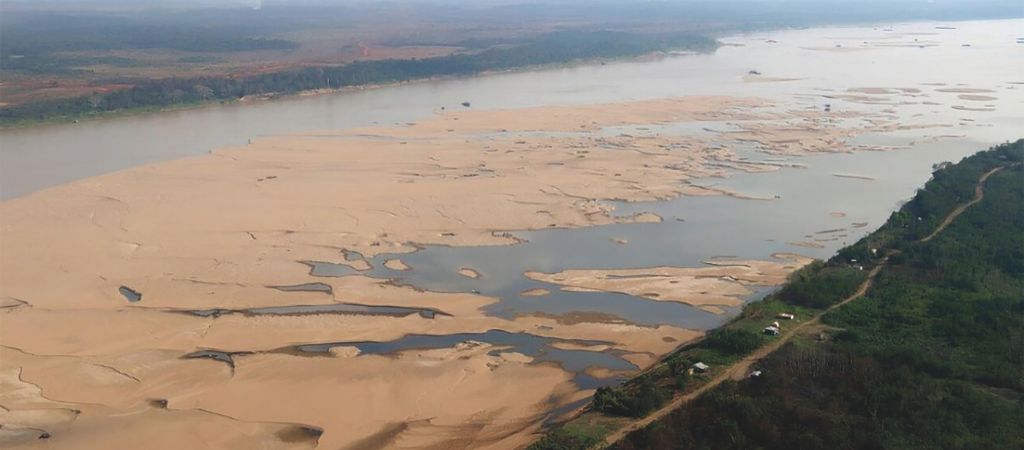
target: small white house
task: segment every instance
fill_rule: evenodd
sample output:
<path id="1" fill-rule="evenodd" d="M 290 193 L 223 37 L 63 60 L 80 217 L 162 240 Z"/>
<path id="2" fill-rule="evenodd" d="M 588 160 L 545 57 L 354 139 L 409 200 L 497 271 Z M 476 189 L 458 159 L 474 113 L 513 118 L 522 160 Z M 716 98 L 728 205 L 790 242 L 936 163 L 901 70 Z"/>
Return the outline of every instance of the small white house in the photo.
<path id="1" fill-rule="evenodd" d="M 767 335 L 775 336 L 780 334 L 780 329 L 777 327 L 772 326 L 768 326 L 763 329 L 763 333 Z"/>
<path id="2" fill-rule="evenodd" d="M 698 362 L 693 365 L 693 370 L 696 372 L 701 373 L 706 372 L 709 368 L 710 367 L 702 362 Z"/>
<path id="3" fill-rule="evenodd" d="M 780 319 L 788 320 L 792 320 L 796 317 L 792 314 L 788 313 L 781 313 L 776 316 L 776 317 Z"/>
<path id="4" fill-rule="evenodd" d="M 773 321 L 775 322 L 772 322 L 771 326 L 777 328 L 781 329 L 781 326 L 779 322 L 777 321 Z"/>
<path id="5" fill-rule="evenodd" d="M 760 370 L 756 370 L 752 372 L 751 372 L 749 376 L 751 378 L 757 378 L 761 376 L 762 375 L 762 371 Z"/>

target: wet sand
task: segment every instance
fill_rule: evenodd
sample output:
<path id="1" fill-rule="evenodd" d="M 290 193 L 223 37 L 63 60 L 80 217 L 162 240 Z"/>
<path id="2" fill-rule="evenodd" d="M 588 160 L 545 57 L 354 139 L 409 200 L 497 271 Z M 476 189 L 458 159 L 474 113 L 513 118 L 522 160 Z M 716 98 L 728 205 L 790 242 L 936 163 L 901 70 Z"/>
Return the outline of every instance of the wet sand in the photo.
<path id="1" fill-rule="evenodd" d="M 551 412 L 589 394 L 561 362 L 541 359 L 502 345 L 463 341 L 441 348 L 411 348 L 384 354 L 360 351 L 358 344 L 394 342 L 412 335 L 441 336 L 502 331 L 550 340 L 550 348 L 624 360 L 640 369 L 702 333 L 673 326 L 640 326 L 597 310 L 498 317 L 487 311 L 498 299 L 471 293 L 429 292 L 365 276 L 374 255 L 413 252 L 423 246 L 514 245 L 520 241 L 510 231 L 662 222 L 653 212 L 617 216 L 610 201 L 657 201 L 683 196 L 745 195 L 705 183 L 738 172 L 778 171 L 782 165 L 740 157 L 735 149 L 748 148 L 783 157 L 869 149 L 849 141 L 859 135 L 949 127 L 948 119 L 907 121 L 898 112 L 921 93 L 909 89 L 835 86 L 835 93 L 794 101 L 758 97 L 706 96 L 516 109 L 448 111 L 407 124 L 318 131 L 260 138 L 243 147 L 215 150 L 211 154 L 134 168 L 36 192 L 1 204 L 0 313 L 0 443 L 45 448 L 240 448 L 477 447 L 514 448 L 528 443 Z M 755 287 L 777 284 L 807 259 L 784 255 L 777 261 L 710 259 L 707 266 L 567 270 L 530 276 L 566 289 L 624 292 L 652 301 L 682 302 L 720 314 L 734 310 Z M 420 308 L 437 314 L 250 314 L 253 308 L 339 305 Z M 329 278 L 310 276 L 311 261 L 349 266 L 355 273 Z M 719 131 L 673 134 L 656 130 L 658 126 L 728 124 Z M 521 293 L 537 303 L 556 300 L 538 287 Z M 599 377 L 622 372 L 593 364 L 581 371 Z M 388 270 L 409 270 L 400 259 L 383 262 Z M 314 354 L 300 350 L 303 345 L 327 345 L 327 351 Z M 613 127 L 639 127 L 635 132 L 606 132 Z M 793 245 L 825 247 L 811 240 Z"/>
<path id="2" fill-rule="evenodd" d="M 533 316 L 499 319 L 481 311 L 496 300 L 481 295 L 425 292 L 358 275 L 310 280 L 308 261 L 323 261 L 368 271 L 367 258 L 385 252 L 413 252 L 417 245 L 510 245 L 518 241 L 501 230 L 580 227 L 616 223 L 659 223 L 663 218 L 647 212 L 617 218 L 603 199 L 653 200 L 710 193 L 685 181 L 724 173 L 717 163 L 736 160 L 731 152 L 694 137 L 655 135 L 600 135 L 604 127 L 694 121 L 758 121 L 750 137 L 775 153 L 836 151 L 839 136 L 875 129 L 851 130 L 774 110 L 771 102 L 755 98 L 695 97 L 603 105 L 447 113 L 409 125 L 262 138 L 245 147 L 123 171 L 57 187 L 3 203 L 5 256 L 2 260 L 4 309 L 2 370 L 21 370 L 24 379 L 80 411 L 81 417 L 46 441 L 55 447 L 100 448 L 111 442 L 100 432 L 78 441 L 86 423 L 115 434 L 122 411 L 142 411 L 131 422 L 140 438 L 158 440 L 174 426 L 186 426 L 209 415 L 225 418 L 252 439 L 277 442 L 284 448 L 350 446 L 402 423 L 402 430 L 387 438 L 394 445 L 431 445 L 466 441 L 512 448 L 528 441 L 548 411 L 578 394 L 572 373 L 556 365 L 476 347 L 402 352 L 394 356 L 362 355 L 343 347 L 323 357 L 297 356 L 284 349 L 295 344 L 394 340 L 410 334 L 441 335 L 502 330 L 553 338 L 597 340 L 639 368 L 701 333 L 669 326 L 641 327 L 602 319 L 595 322 Z M 664 298 L 712 308 L 737 305 L 747 283 L 781 282 L 755 261 L 725 267 L 665 270 L 688 283 L 663 289 Z M 225 314 L 254 308 L 327 305 L 338 303 L 430 309 L 442 314 L 395 316 L 354 314 Z M 323 434 L 294 442 L 273 437 L 308 428 Z M 25 423 L 57 429 L 42 416 Z M 393 259 L 384 264 L 395 271 L 409 268 Z M 205 349 L 212 358 L 181 359 Z M 459 274 L 476 279 L 480 273 L 464 267 Z M 712 294 L 687 295 L 699 285 Z M 159 416 L 174 417 L 162 425 L 150 424 Z M 187 310 L 224 311 L 200 316 Z M 650 294 L 653 287 L 622 291 Z M 741 283 L 702 277 L 736 277 Z M 153 398 L 167 408 L 153 411 Z M 232 427 L 219 427 L 228 440 Z"/>
<path id="3" fill-rule="evenodd" d="M 388 445 L 443 445 L 464 441 L 512 448 L 528 442 L 548 411 L 579 395 L 572 373 L 554 364 L 475 347 L 401 352 L 391 356 L 359 354 L 344 346 L 321 357 L 298 356 L 285 349 L 294 344 L 395 340 L 407 335 L 444 335 L 502 330 L 551 338 L 595 340 L 639 368 L 701 333 L 669 326 L 641 327 L 606 318 L 523 316 L 502 320 L 481 311 L 496 299 L 470 294 L 424 292 L 355 274 L 311 283 L 307 261 L 323 261 L 368 271 L 368 256 L 415 251 L 418 245 L 511 245 L 519 241 L 502 230 L 569 228 L 617 223 L 659 223 L 664 219 L 650 212 L 616 217 L 606 200 L 651 201 L 687 195 L 740 195 L 690 184 L 689 180 L 725 175 L 724 169 L 754 172 L 780 169 L 774 164 L 742 162 L 728 149 L 694 136 L 669 136 L 656 133 L 605 135 L 600 130 L 614 126 L 731 120 L 741 130 L 718 133 L 715 139 L 758 143 L 766 153 L 781 155 L 850 151 L 846 137 L 903 127 L 876 114 L 845 113 L 871 122 L 845 127 L 807 110 L 786 110 L 758 98 L 689 97 L 602 105 L 443 113 L 410 125 L 316 132 L 258 139 L 246 147 L 123 171 L 54 188 L 3 203 L 5 255 L 3 297 L 24 302 L 7 308 L 0 336 L 6 349 L 0 368 L 23 371 L 25 377 L 82 411 L 83 423 L 118 424 L 118 411 L 146 409 L 158 397 L 186 423 L 212 413 L 244 424 L 247 435 L 279 436 L 283 427 L 323 430 L 312 442 L 331 449 L 378 438 L 389 429 Z M 708 261 L 709 267 L 636 269 L 527 275 L 570 289 L 621 292 L 656 301 L 678 301 L 720 314 L 739 305 L 752 287 L 777 284 L 807 259 L 790 257 L 783 261 Z M 426 308 L 442 314 L 394 317 L 352 314 L 259 315 L 239 314 L 196 316 L 179 311 L 339 304 Z M 59 447 L 75 440 L 82 428 L 72 425 L 48 441 Z M 181 359 L 199 350 L 221 351 L 224 359 Z M 155 440 L 167 429 L 137 425 Z M 139 295 L 133 304 L 118 292 L 124 287 Z M 481 274 L 465 266 L 457 273 L 474 280 Z M 384 262 L 391 270 L 408 270 L 400 260 Z M 69 373 L 93 373 L 69 380 Z"/>

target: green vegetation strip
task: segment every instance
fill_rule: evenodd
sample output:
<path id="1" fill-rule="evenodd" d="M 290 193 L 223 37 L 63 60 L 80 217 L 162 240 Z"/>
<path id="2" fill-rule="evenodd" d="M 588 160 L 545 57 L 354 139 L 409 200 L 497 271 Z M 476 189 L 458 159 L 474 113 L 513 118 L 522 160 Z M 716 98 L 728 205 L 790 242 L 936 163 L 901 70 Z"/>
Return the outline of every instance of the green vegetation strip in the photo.
<path id="1" fill-rule="evenodd" d="M 48 121 L 106 115 L 112 112 L 185 106 L 220 101 L 232 101 L 249 96 L 289 95 L 305 91 L 396 83 L 437 77 L 474 75 L 489 71 L 502 71 L 534 66 L 566 63 L 579 60 L 622 58 L 669 50 L 711 51 L 718 47 L 718 42 L 709 37 L 687 33 L 642 34 L 610 31 L 566 31 L 546 34 L 530 40 L 509 45 L 495 46 L 484 50 L 430 58 L 359 61 L 343 65 L 309 67 L 241 77 L 219 76 L 141 80 L 106 80 L 110 82 L 134 85 L 130 88 L 78 97 L 48 100 L 0 108 L 0 126 L 16 126 Z"/>
<path id="2" fill-rule="evenodd" d="M 582 449 L 601 445 L 609 435 L 662 406 L 670 398 L 694 400 L 643 428 L 627 435 L 615 448 L 1022 448 L 1024 420 L 1024 202 L 1024 139 L 976 154 L 955 165 L 938 167 L 932 179 L 879 229 L 826 262 L 816 262 L 797 272 L 783 288 L 762 302 L 748 305 L 736 320 L 669 356 L 661 363 L 620 386 L 600 389 L 590 407 L 580 416 L 553 430 L 531 449 Z M 789 342 L 749 368 L 738 363 L 780 337 L 764 334 L 764 328 L 774 320 L 790 330 L 819 315 L 823 324 L 809 324 Z M 828 309 L 855 295 L 875 267 L 879 273 L 865 296 L 840 308 Z M 991 173 L 983 200 L 966 209 L 986 173 Z M 705 392 L 700 388 L 723 374 L 743 381 L 727 380 Z M 948 218 L 957 217 L 934 239 L 922 241 Z M 693 370 L 697 361 L 710 366 L 704 372 Z M 794 314 L 795 320 L 778 320 L 781 313 Z M 756 369 L 761 376 L 746 377 Z"/>

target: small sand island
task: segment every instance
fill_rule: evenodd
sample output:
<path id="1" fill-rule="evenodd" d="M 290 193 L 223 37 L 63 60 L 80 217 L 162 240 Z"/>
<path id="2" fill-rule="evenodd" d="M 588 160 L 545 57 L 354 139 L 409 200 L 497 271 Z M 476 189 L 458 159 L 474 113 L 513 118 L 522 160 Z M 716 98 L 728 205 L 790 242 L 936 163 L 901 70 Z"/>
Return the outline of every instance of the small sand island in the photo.
<path id="1" fill-rule="evenodd" d="M 973 101 L 990 101 L 988 102 L 994 101 L 999 99 L 993 96 L 986 95 L 968 94 L 961 94 L 956 97 L 962 100 Z"/>
<path id="2" fill-rule="evenodd" d="M 475 270 L 471 268 L 465 267 L 461 267 L 457 272 L 458 274 L 467 278 L 476 279 L 481 277 L 480 273 Z"/>
<path id="3" fill-rule="evenodd" d="M 873 181 L 877 179 L 871 176 L 855 174 L 841 173 L 833 173 L 832 175 L 836 177 L 843 178 L 855 179 L 869 181 Z"/>
<path id="4" fill-rule="evenodd" d="M 792 254 L 777 254 L 769 261 L 718 259 L 705 261 L 708 267 L 691 268 L 677 267 L 661 267 L 634 269 L 590 270 L 582 269 L 570 270 L 549 274 L 537 272 L 525 273 L 528 278 L 562 286 L 566 290 L 595 290 L 628 294 L 660 301 L 674 301 L 706 309 L 716 313 L 722 313 L 721 307 L 734 307 L 742 304 L 743 298 L 752 293 L 748 286 L 755 285 L 768 286 L 782 284 L 788 274 L 811 262 L 810 258 Z"/>
<path id="5" fill-rule="evenodd" d="M 389 259 L 384 262 L 384 266 L 390 270 L 401 271 L 406 271 L 411 270 L 411 267 L 406 264 L 400 259 Z"/>

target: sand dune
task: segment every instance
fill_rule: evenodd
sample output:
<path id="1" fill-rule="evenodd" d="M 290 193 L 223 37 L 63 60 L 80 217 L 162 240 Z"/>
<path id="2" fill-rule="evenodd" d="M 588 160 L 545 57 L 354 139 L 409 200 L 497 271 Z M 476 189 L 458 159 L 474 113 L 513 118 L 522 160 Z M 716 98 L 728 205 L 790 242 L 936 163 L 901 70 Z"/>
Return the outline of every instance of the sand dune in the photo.
<path id="1" fill-rule="evenodd" d="M 860 133 L 898 128 L 900 124 L 868 115 L 869 124 L 844 128 L 808 110 L 785 111 L 758 98 L 691 97 L 596 105 L 446 113 L 411 124 L 262 138 L 247 146 L 126 170 L 53 188 L 0 204 L 3 219 L 0 299 L 1 370 L 41 389 L 46 399 L 2 403 L 18 409 L 17 418 L 5 412 L 3 440 L 35 440 L 33 427 L 55 433 L 46 448 L 107 448 L 110 442 L 199 447 L 205 439 L 220 448 L 335 448 L 368 443 L 396 446 L 453 445 L 471 440 L 476 446 L 514 447 L 526 443 L 550 410 L 584 396 L 565 367 L 490 344 L 460 344 L 450 348 L 405 351 L 390 355 L 364 354 L 348 343 L 316 357 L 300 354 L 295 345 L 394 341 L 406 336 L 489 332 L 527 333 L 565 347 L 586 339 L 585 351 L 620 357 L 640 368 L 701 333 L 669 326 L 643 327 L 597 314 L 497 318 L 483 311 L 497 299 L 471 294 L 425 292 L 361 275 L 373 255 L 416 251 L 417 245 L 512 245 L 519 241 L 502 231 L 662 221 L 655 213 L 618 217 L 606 200 L 650 201 L 686 195 L 722 195 L 687 181 L 731 172 L 777 170 L 777 165 L 742 163 L 722 142 L 752 142 L 775 154 L 850 151 L 843 139 Z M 804 259 L 779 261 L 708 261 L 715 267 L 646 269 L 533 276 L 572 288 L 624 291 L 659 301 L 681 301 L 716 311 L 738 304 L 750 284 L 776 284 Z M 740 130 L 702 137 L 647 134 L 609 136 L 599 133 L 605 126 L 734 120 Z M 302 305 L 308 307 L 339 304 L 427 309 L 432 317 L 411 313 L 375 315 L 324 312 L 278 315 L 245 313 L 252 308 Z M 338 278 L 311 278 L 307 261 L 329 261 L 350 266 L 358 272 Z M 74 420 L 39 408 L 78 411 Z M 391 270 L 410 269 L 398 259 L 384 263 Z"/>

